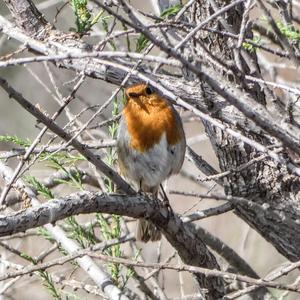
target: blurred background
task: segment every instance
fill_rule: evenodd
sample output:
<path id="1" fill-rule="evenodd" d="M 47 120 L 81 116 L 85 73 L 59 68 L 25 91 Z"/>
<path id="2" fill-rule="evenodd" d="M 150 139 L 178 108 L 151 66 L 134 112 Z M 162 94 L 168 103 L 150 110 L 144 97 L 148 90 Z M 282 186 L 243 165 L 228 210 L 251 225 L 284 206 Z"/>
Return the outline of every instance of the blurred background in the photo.
<path id="1" fill-rule="evenodd" d="M 263 277 L 287 261 L 272 246 L 232 212 L 228 212 L 219 216 L 211 217 L 196 222 L 231 247 L 252 266 L 257 273 Z M 11 67 L 0 69 L 0 75 L 6 78 L 8 82 L 28 99 L 50 115 L 58 109 L 59 105 L 54 98 L 60 93 L 63 97 L 70 93 L 74 84 L 74 79 L 77 75 L 72 71 L 56 68 L 53 64 L 35 63 L 22 66 Z M 7 94 L 0 88 L 0 135 L 16 136 L 26 140 L 33 141 L 42 127 L 35 119 L 15 102 L 8 98 Z M 84 83 L 77 92 L 76 99 L 68 106 L 71 113 L 75 116 L 87 106 L 102 105 L 112 94 L 117 87 L 102 81 L 86 78 Z M 185 191 L 199 193 L 204 193 L 211 191 L 222 193 L 222 189 L 212 181 L 200 181 L 204 176 L 186 159 L 181 173 L 171 178 L 167 184 L 168 191 Z M 184 124 L 188 145 L 219 171 L 217 159 L 201 123 L 189 113 L 180 111 Z M 197 300 L 194 281 L 190 275 L 186 273 L 179 274 L 174 271 L 161 271 L 157 279 L 165 289 L 169 299 L 180 299 L 187 295 L 194 295 Z M 30 299 L 34 296 L 36 300 L 41 299 L 51 299 L 49 293 L 44 289 L 38 276 L 24 276 L 18 280 L 2 295 L 1 299 Z M 66 31 L 75 26 L 75 19 L 71 7 L 63 1 L 51 0 L 35 2 L 49 22 L 55 22 L 55 26 L 61 30 Z M 178 259 L 169 243 L 164 239 L 160 242 L 143 244 L 137 242 L 137 247 L 141 249 L 141 254 L 146 262 L 163 262 L 173 256 L 170 261 L 176 263 Z M 185 216 L 197 211 L 220 205 L 220 201 L 207 200 L 171 194 L 169 196 L 172 208 L 178 213 Z M 28 236 L 21 238 L 4 241 L 21 251 L 33 256 L 39 255 L 49 247 L 49 242 L 39 235 Z M 71 264 L 66 264 L 62 269 L 58 267 L 51 269 L 51 273 L 68 278 L 90 283 L 89 279 L 81 270 L 76 268 Z M 37 162 L 24 175 L 30 175 L 42 180 L 48 177 L 53 171 L 46 162 Z M 0 34 L 0 58 L 4 58 L 20 46 L 16 41 L 7 39 L 6 35 Z M 99 296 L 87 293 L 80 289 L 76 291 L 69 287 L 64 288 L 67 299 L 99 299 Z M 97 24 L 89 37 L 84 38 L 94 44 L 103 39 L 106 34 L 101 24 Z M 112 117 L 112 104 L 110 104 L 101 115 L 94 119 L 93 126 Z M 107 127 L 90 130 L 96 139 L 109 138 L 110 133 Z M 148 1 L 136 1 L 130 3 L 145 12 L 152 12 L 153 8 Z M 10 252 L 0 247 L 1 257 L 24 265 L 24 260 L 13 256 Z M 53 190 L 54 195 L 65 195 L 76 190 L 69 186 L 60 185 Z M 14 143 L 0 142 L 0 151 L 7 151 L 16 147 Z M 118 50 L 126 50 L 126 41 L 124 37 L 116 40 Z M 87 110 L 80 118 L 80 122 L 84 123 L 92 116 L 93 110 Z M 79 222 L 84 223 L 94 219 L 95 215 L 75 217 Z M 0 14 L 11 19 L 3 2 L 0 2 Z M 68 122 L 68 117 L 64 114 L 57 119 L 59 124 L 63 126 Z M 123 103 L 123 95 L 119 92 L 118 99 L 118 105 L 121 110 Z M 132 251 L 126 246 L 122 246 L 123 253 L 130 256 Z M 299 299 L 299 296 L 288 293 L 284 299 Z M 12 167 L 16 167 L 17 159 L 10 159 L 7 163 Z M 58 250 L 49 255 L 49 259 L 59 256 Z M 134 232 L 135 222 L 129 222 L 129 228 Z M 298 273 L 294 272 L 285 279 L 289 281 Z M 280 297 L 284 292 L 273 291 L 275 296 Z M 52 134 L 47 134 L 43 141 L 44 145 Z M 132 36 L 133 43 L 138 38 L 137 34 Z M 80 166 L 88 167 L 86 162 L 80 162 Z M 221 265 L 226 268 L 226 263 L 220 259 Z M 98 10 L 91 2 L 91 10 Z M 105 158 L 106 151 L 99 150 Z M 151 52 L 159 54 L 156 48 Z M 5 286 L 1 282 L 0 289 Z M 129 281 L 129 286 L 135 284 Z M 107 19 L 108 24 L 113 20 Z M 107 50 L 111 50 L 108 43 Z M 4 181 L 0 181 L 2 187 Z"/>

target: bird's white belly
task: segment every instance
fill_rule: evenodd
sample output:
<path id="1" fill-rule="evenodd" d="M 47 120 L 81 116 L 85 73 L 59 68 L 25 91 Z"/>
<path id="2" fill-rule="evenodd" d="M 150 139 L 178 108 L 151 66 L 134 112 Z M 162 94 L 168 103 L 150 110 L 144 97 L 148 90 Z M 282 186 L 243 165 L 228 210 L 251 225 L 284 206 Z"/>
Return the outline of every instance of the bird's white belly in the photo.
<path id="1" fill-rule="evenodd" d="M 121 148 L 123 147 L 127 148 L 127 153 L 122 154 L 123 150 L 119 151 L 119 158 L 125 168 L 126 172 L 125 176 L 139 186 L 136 188 L 145 187 L 156 187 L 170 175 L 172 169 L 172 165 L 170 162 L 170 153 L 168 153 L 168 146 L 166 136 L 164 133 L 159 143 L 155 145 L 147 151 L 143 152 L 138 151 L 132 148 L 128 142 L 124 140 L 123 141 Z"/>

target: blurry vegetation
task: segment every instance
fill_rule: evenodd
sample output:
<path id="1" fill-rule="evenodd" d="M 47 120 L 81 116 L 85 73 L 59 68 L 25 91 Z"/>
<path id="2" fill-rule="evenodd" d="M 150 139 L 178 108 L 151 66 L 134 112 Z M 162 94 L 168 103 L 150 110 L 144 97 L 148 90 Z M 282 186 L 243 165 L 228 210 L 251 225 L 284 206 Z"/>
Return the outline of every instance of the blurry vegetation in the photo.
<path id="1" fill-rule="evenodd" d="M 180 3 L 169 8 L 162 12 L 160 17 L 164 20 L 168 18 L 174 17 L 179 12 L 182 7 L 182 6 Z M 136 47 L 136 52 L 140 53 L 140 52 L 146 48 L 149 42 L 149 40 L 142 34 L 140 34 L 137 40 Z M 158 20 L 157 22 L 159 22 Z"/>
<path id="2" fill-rule="evenodd" d="M 93 16 L 88 8 L 88 0 L 71 0 L 71 5 L 75 15 L 76 32 L 79 33 L 84 33 L 91 29 L 92 26 L 97 23 L 103 14 L 103 10 L 100 11 L 97 15 L 93 17 Z"/>

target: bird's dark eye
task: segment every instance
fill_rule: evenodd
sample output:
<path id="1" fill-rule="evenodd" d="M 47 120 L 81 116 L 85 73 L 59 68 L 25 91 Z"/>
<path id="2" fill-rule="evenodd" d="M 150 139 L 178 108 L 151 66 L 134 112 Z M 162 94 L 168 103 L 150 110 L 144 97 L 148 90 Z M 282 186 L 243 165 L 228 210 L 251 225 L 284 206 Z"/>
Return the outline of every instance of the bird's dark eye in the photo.
<path id="1" fill-rule="evenodd" d="M 147 95 L 151 95 L 153 92 L 153 90 L 149 87 L 146 88 L 146 93 Z"/>
<path id="2" fill-rule="evenodd" d="M 137 93 L 132 92 L 128 93 L 128 95 L 130 98 L 134 98 L 139 96 L 139 94 Z"/>

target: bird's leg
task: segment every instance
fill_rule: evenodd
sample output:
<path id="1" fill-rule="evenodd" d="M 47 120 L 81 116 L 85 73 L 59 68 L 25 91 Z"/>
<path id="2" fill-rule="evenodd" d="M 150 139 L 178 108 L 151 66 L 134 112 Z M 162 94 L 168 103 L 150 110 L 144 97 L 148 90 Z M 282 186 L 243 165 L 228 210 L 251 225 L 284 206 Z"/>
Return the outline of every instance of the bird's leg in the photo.
<path id="1" fill-rule="evenodd" d="M 150 197 L 152 199 L 158 198 L 157 197 L 157 193 L 155 194 L 152 190 L 151 188 L 143 187 L 142 178 L 139 182 L 138 187 L 139 185 L 138 194 L 139 194 L 143 196 Z"/>
<path id="2" fill-rule="evenodd" d="M 142 178 L 139 182 L 139 186 L 138 193 L 140 194 L 144 193 L 142 191 Z"/>
<path id="3" fill-rule="evenodd" d="M 167 208 L 170 210 L 171 208 L 169 200 L 166 194 L 162 185 L 163 184 L 160 184 L 161 192 L 162 190 L 163 199 L 163 203 L 166 207 Z"/>
<path id="4" fill-rule="evenodd" d="M 160 202 L 161 202 L 158 197 L 158 189 L 154 189 L 153 191 L 152 189 L 151 197 L 152 199 L 158 207 L 160 206 Z"/>

